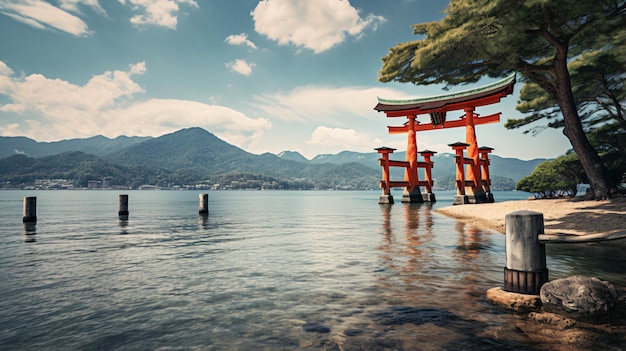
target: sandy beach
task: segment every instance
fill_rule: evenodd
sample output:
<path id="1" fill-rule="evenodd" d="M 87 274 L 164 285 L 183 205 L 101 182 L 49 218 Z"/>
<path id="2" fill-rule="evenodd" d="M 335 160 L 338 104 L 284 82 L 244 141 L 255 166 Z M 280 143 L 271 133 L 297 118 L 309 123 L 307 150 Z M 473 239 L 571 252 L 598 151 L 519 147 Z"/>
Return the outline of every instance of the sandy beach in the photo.
<path id="1" fill-rule="evenodd" d="M 522 210 L 535 211 L 543 214 L 545 234 L 566 234 L 575 235 L 598 234 L 626 234 L 626 196 L 620 196 L 612 199 L 600 201 L 590 200 L 584 200 L 579 198 L 569 199 L 539 199 L 498 202 L 481 204 L 458 205 L 441 208 L 435 211 L 463 221 L 492 229 L 501 233 L 505 233 L 505 216 L 509 213 Z"/>

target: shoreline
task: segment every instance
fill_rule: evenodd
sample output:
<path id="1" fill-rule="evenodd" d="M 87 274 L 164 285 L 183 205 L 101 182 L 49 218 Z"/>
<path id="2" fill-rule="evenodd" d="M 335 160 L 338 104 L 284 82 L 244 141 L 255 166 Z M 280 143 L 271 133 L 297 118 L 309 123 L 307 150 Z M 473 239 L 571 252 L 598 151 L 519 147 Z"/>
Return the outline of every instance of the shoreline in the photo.
<path id="1" fill-rule="evenodd" d="M 500 202 L 476 204 L 456 205 L 440 208 L 433 211 L 472 225 L 489 228 L 503 234 L 505 233 L 505 216 L 510 213 L 523 210 L 538 212 L 543 214 L 544 220 L 544 234 L 553 235 L 574 235 L 578 236 L 585 235 L 626 235 L 626 196 L 620 196 L 607 200 L 588 200 L 576 198 L 516 200 Z"/>

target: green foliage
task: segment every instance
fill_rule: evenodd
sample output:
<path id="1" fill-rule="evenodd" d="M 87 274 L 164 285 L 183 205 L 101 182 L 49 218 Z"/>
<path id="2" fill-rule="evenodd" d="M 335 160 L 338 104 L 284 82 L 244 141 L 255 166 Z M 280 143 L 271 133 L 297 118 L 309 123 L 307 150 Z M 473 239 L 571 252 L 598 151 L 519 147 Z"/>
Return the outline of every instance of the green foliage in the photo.
<path id="1" fill-rule="evenodd" d="M 483 0 L 452 0 L 444 12 L 446 16 L 441 21 L 413 25 L 414 34 L 420 35 L 423 39 L 397 44 L 384 58 L 378 80 L 385 82 L 393 80 L 418 84 L 446 83 L 451 85 L 472 83 L 484 76 L 501 77 L 513 71 L 521 72 L 526 83 L 521 90 L 521 101 L 517 109 L 531 116 L 507 122 L 506 128 L 517 128 L 545 118 L 553 119 L 548 126 L 558 128 L 564 125 L 558 98 L 566 86 L 562 80 L 571 78 L 572 90 L 585 114 L 584 118 L 590 117 L 589 124 L 602 118 L 595 115 L 601 110 L 608 111 L 611 117 L 624 119 L 624 87 L 626 59 L 626 6 L 623 0 L 603 1 L 545 0 L 533 1 Z M 569 66 L 569 78 L 556 74 L 558 61 Z"/>
<path id="2" fill-rule="evenodd" d="M 99 180 L 110 176 L 112 186 L 127 186 L 133 188 L 148 184 L 160 187 L 170 187 L 174 185 L 199 184 L 220 184 L 221 188 L 230 189 L 256 189 L 307 190 L 316 188 L 323 189 L 378 189 L 378 171 L 356 163 L 341 165 L 322 164 L 320 165 L 300 167 L 311 170 L 310 177 L 300 177 L 287 174 L 281 177 L 231 170 L 206 178 L 189 169 L 171 170 L 141 166 L 120 165 L 80 152 L 71 152 L 37 159 L 21 155 L 16 155 L 0 160 L 0 183 L 12 187 L 18 187 L 34 184 L 36 180 L 47 179 L 61 179 L 72 180 L 75 188 L 87 187 L 90 180 Z"/>
<path id="3" fill-rule="evenodd" d="M 491 190 L 494 191 L 510 191 L 515 189 L 516 185 L 515 181 L 509 178 L 497 176 L 493 176 L 491 180 Z"/>
<path id="4" fill-rule="evenodd" d="M 511 191 L 516 188 L 516 184 L 514 180 L 506 177 L 498 176 L 492 176 L 490 189 L 493 191 Z M 448 174 L 448 175 L 435 179 L 435 185 L 437 189 L 450 190 L 454 190 L 456 187 L 456 174 Z"/>
<path id="5" fill-rule="evenodd" d="M 622 179 L 626 176 L 626 131 L 619 128 L 617 122 L 603 124 L 588 133 L 588 137 L 593 146 L 598 150 L 607 169 L 609 179 L 612 185 L 616 186 L 621 183 L 626 182 Z"/>
<path id="6" fill-rule="evenodd" d="M 527 104 L 520 107 L 522 111 L 528 111 L 532 115 L 507 123 L 508 128 L 521 127 L 544 118 L 554 118 L 551 126 L 564 128 L 564 133 L 578 154 L 597 198 L 606 197 L 610 190 L 604 167 L 597 153 L 586 138 L 581 121 L 595 115 L 599 109 L 620 111 L 623 99 L 619 95 L 624 83 L 624 35 L 626 19 L 626 2 L 621 0 L 578 1 L 574 0 L 452 0 L 445 11 L 446 15 L 441 21 L 414 25 L 414 31 L 421 39 L 396 45 L 383 59 L 383 65 L 378 77 L 383 82 L 395 81 L 419 84 L 445 83 L 451 85 L 476 82 L 483 76 L 502 77 L 516 71 L 522 74 L 521 79 L 537 85 L 522 89 Z M 574 94 L 587 98 L 588 102 L 581 118 Z M 568 63 L 573 67 L 575 80 L 571 80 Z M 606 64 L 607 71 L 600 70 Z M 562 118 L 556 117 L 560 111 Z"/>
<path id="7" fill-rule="evenodd" d="M 623 27 L 624 1 L 583 1 L 561 0 L 516 1 L 500 0 L 452 0 L 444 12 L 446 16 L 440 21 L 413 25 L 414 33 L 423 37 L 418 40 L 397 44 L 383 59 L 383 64 L 378 80 L 385 82 L 393 80 L 418 84 L 444 83 L 455 84 L 474 82 L 484 76 L 503 76 L 513 71 L 528 72 L 531 80 L 545 81 L 551 79 L 548 74 L 560 45 L 568 45 L 571 57 L 576 57 L 590 50 L 609 46 L 614 33 Z"/>
<path id="8" fill-rule="evenodd" d="M 578 184 L 587 182 L 584 172 L 576 154 L 571 153 L 549 161 L 545 161 L 537 166 L 535 170 L 529 175 L 521 179 L 516 186 L 516 190 L 519 190 L 534 193 L 537 198 L 548 198 L 568 196 L 576 196 Z"/>
<path id="9" fill-rule="evenodd" d="M 572 153 L 541 164 L 528 176 L 520 180 L 516 185 L 516 189 L 536 193 L 538 197 L 552 197 L 576 194 L 576 184 L 584 183 L 588 181 L 582 171 L 580 163 L 576 154 Z M 598 150 L 608 172 L 609 179 L 615 188 L 620 184 L 626 174 L 626 133 L 620 130 L 617 122 L 603 124 L 588 133 L 588 137 L 593 146 Z"/>
<path id="10" fill-rule="evenodd" d="M 626 131 L 626 111 L 624 105 L 626 98 L 626 54 L 626 28 L 626 24 L 615 36 L 609 47 L 587 52 L 571 60 L 568 66 L 572 85 L 572 89 L 581 120 L 585 129 L 589 130 L 608 122 L 616 123 L 616 127 Z M 536 84 L 529 82 L 520 90 L 520 101 L 517 107 L 519 111 L 530 115 L 520 119 L 509 119 L 504 126 L 509 129 L 529 127 L 524 133 L 531 132 L 535 134 L 546 128 L 564 128 L 564 121 L 560 109 L 555 100 Z M 549 120 L 546 126 L 532 126 L 536 121 Z"/>
<path id="11" fill-rule="evenodd" d="M 316 186 L 313 181 L 305 179 L 282 179 L 274 177 L 256 174 L 241 172 L 234 172 L 214 176 L 204 181 L 210 184 L 219 184 L 220 189 L 233 189 L 237 190 L 254 189 L 258 190 L 262 189 L 267 190 L 310 190 L 315 188 Z"/>
<path id="12" fill-rule="evenodd" d="M 144 184 L 166 185 L 171 182 L 183 181 L 198 178 L 196 174 L 185 172 L 174 172 L 146 167 L 138 167 L 118 165 L 92 155 L 88 155 L 77 151 L 36 159 L 21 155 L 16 155 L 0 160 L 0 182 L 15 184 L 32 184 L 38 179 L 71 179 L 76 187 L 87 187 L 89 180 L 100 180 L 104 177 L 111 177 L 112 185 L 120 185 L 134 187 Z"/>

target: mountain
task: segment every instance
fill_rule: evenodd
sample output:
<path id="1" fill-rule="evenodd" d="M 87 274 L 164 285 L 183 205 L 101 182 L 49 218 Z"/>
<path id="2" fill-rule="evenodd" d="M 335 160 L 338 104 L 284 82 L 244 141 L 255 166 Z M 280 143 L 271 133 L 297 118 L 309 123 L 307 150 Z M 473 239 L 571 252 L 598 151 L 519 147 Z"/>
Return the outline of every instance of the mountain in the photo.
<path id="1" fill-rule="evenodd" d="M 321 154 L 314 157 L 311 162 L 316 164 L 323 163 L 343 164 L 346 163 L 355 162 L 363 164 L 367 166 L 377 168 L 379 167 L 378 160 L 380 156 L 377 152 L 367 153 L 361 153 L 349 151 L 343 151 L 337 154 Z M 398 158 L 397 154 L 393 154 L 394 158 Z M 402 159 L 404 159 L 404 153 L 402 153 Z"/>
<path id="2" fill-rule="evenodd" d="M 59 154 L 71 151 L 80 151 L 84 153 L 99 156 L 110 154 L 134 144 L 150 139 L 152 137 L 134 137 L 120 136 L 114 139 L 107 138 L 103 136 L 99 135 L 93 137 L 81 139 L 74 139 L 51 142 L 38 142 L 32 139 L 25 137 L 0 137 L 0 159 L 14 155 L 21 154 L 31 157 L 37 158 Z"/>
<path id="3" fill-rule="evenodd" d="M 504 158 L 496 155 L 490 154 L 490 172 L 492 177 L 498 176 L 513 179 L 515 182 L 531 173 L 538 164 L 547 159 L 535 159 L 526 161 L 515 158 Z M 342 164 L 352 162 L 360 163 L 368 167 L 375 168 L 379 168 L 379 161 L 380 156 L 377 152 L 367 153 L 361 153 L 348 151 L 344 151 L 337 154 L 322 154 L 313 158 L 310 162 L 315 164 L 324 163 Z M 430 159 L 434 162 L 433 176 L 436 178 L 455 174 L 455 170 L 454 155 L 450 153 L 438 153 Z M 406 156 L 405 151 L 391 153 L 390 158 L 394 160 L 405 160 Z M 402 172 L 398 169 L 392 169 L 392 176 L 396 178 L 401 177 Z"/>
<path id="4" fill-rule="evenodd" d="M 85 187 L 89 181 L 110 177 L 111 185 L 129 185 L 133 187 L 144 184 L 166 186 L 202 183 L 209 186 L 218 183 L 226 187 L 241 188 L 306 189 L 316 187 L 326 188 L 369 189 L 377 187 L 379 171 L 358 163 L 336 164 L 310 164 L 284 159 L 269 153 L 254 155 L 225 142 L 206 130 L 199 128 L 188 128 L 158 137 L 131 144 L 121 149 L 117 149 L 100 157 L 77 151 L 36 158 L 20 155 L 14 155 L 0 160 L 0 181 L 8 187 L 14 187 L 24 183 L 33 183 L 38 179 L 72 179 L 76 186 Z M 104 137 L 91 139 L 95 146 Z M 22 142 L 33 145 L 28 139 L 24 138 Z"/>
<path id="5" fill-rule="evenodd" d="M 0 137 L 0 155 L 12 155 L 0 173 L 0 182 L 9 179 L 35 179 L 72 176 L 84 181 L 88 175 L 96 179 L 115 175 L 117 184 L 121 184 L 125 181 L 134 184 L 147 184 L 153 182 L 163 185 L 174 184 L 193 184 L 201 181 L 208 182 L 214 180 L 221 184 L 228 180 L 243 180 L 252 187 L 267 187 L 268 182 L 273 184 L 271 188 L 300 188 L 314 186 L 326 188 L 353 187 L 377 189 L 380 178 L 379 154 L 375 152 L 363 153 L 344 151 L 337 154 L 323 154 L 309 160 L 297 152 L 286 151 L 276 155 L 269 153 L 256 155 L 230 144 L 201 128 L 187 128 L 155 138 L 121 137 L 111 139 L 101 136 L 48 143 L 39 143 L 26 137 Z M 492 180 L 501 185 L 503 189 L 510 188 L 521 178 L 531 173 L 543 159 L 538 159 L 527 161 L 490 155 Z M 442 153 L 432 157 L 434 164 L 433 174 L 437 188 L 453 188 L 455 172 L 454 154 Z M 390 170 L 393 180 L 404 179 L 404 169 L 395 167 Z M 15 164 L 30 164 L 31 171 L 5 166 L 11 162 Z M 405 160 L 405 151 L 392 153 L 391 160 Z M 68 151 L 80 151 L 85 159 L 81 159 Z M 294 185 L 307 179 L 306 187 Z M 59 158 L 49 158 L 48 154 L 59 155 Z M 69 150 L 62 153 L 53 154 L 59 150 Z M 125 177 L 124 172 L 132 174 Z"/>
<path id="6" fill-rule="evenodd" d="M 38 179 L 73 179 L 77 186 L 85 187 L 90 180 L 100 180 L 104 177 L 109 177 L 115 180 L 114 184 L 123 185 L 130 185 L 134 187 L 144 184 L 153 184 L 159 181 L 167 183 L 175 180 L 190 180 L 198 177 L 191 172 L 184 175 L 168 171 L 142 167 L 125 166 L 113 163 L 103 159 L 77 151 L 71 151 L 64 153 L 35 159 L 24 155 L 14 155 L 0 160 L 0 176 L 3 182 L 8 182 L 13 184 L 32 183 Z"/>
<path id="7" fill-rule="evenodd" d="M 226 165 L 240 162 L 245 163 L 252 159 L 252 155 L 237 147 L 227 143 L 201 128 L 184 129 L 139 143 L 131 145 L 119 151 L 108 154 L 104 157 L 119 164 L 154 167 L 173 170 L 184 169 L 199 169 L 208 174 L 220 173 L 220 168 Z"/>
<path id="8" fill-rule="evenodd" d="M 277 156 L 282 159 L 306 163 L 310 161 L 298 152 L 292 151 L 284 151 L 280 153 Z"/>
<path id="9" fill-rule="evenodd" d="M 540 158 L 529 160 L 522 160 L 515 158 L 505 158 L 493 155 L 490 155 L 490 170 L 494 170 L 491 173 L 495 176 L 499 176 L 511 178 L 517 182 L 522 178 L 530 174 L 535 169 L 537 165 L 547 160 L 548 159 Z"/>
<path id="10" fill-rule="evenodd" d="M 365 166 L 358 163 L 339 164 L 314 164 L 304 163 L 282 158 L 270 153 L 255 155 L 247 152 L 220 139 L 211 133 L 201 128 L 188 128 L 145 141 L 128 147 L 118 152 L 106 156 L 110 161 L 120 164 L 152 167 L 175 171 L 184 170 L 194 172 L 204 177 L 232 172 L 260 174 L 276 177 L 289 178 L 327 179 L 336 172 L 345 177 L 349 176 L 374 178 L 378 174 L 377 170 Z"/>
<path id="11" fill-rule="evenodd" d="M 325 164 L 317 166 L 304 166 L 300 163 L 295 163 L 301 170 L 300 174 L 307 177 L 294 177 L 290 169 L 281 174 L 264 169 L 259 172 L 251 172 L 228 169 L 221 173 L 201 176 L 192 169 L 166 169 L 147 166 L 123 165 L 75 151 L 36 159 L 23 155 L 15 155 L 0 160 L 0 188 L 21 188 L 39 183 L 44 184 L 43 188 L 67 188 L 69 183 L 72 187 L 91 187 L 91 181 L 102 181 L 106 176 L 108 186 L 129 186 L 133 188 L 147 184 L 162 187 L 171 187 L 189 185 L 193 188 L 200 187 L 212 187 L 242 189 L 311 189 L 315 188 L 328 189 L 374 189 L 378 181 L 378 171 L 355 163 L 340 165 Z M 260 155 L 262 161 L 269 157 L 271 161 L 279 158 L 274 155 Z M 270 161 L 266 167 L 274 167 Z M 276 176 L 267 175 L 268 173 L 279 174 Z"/>

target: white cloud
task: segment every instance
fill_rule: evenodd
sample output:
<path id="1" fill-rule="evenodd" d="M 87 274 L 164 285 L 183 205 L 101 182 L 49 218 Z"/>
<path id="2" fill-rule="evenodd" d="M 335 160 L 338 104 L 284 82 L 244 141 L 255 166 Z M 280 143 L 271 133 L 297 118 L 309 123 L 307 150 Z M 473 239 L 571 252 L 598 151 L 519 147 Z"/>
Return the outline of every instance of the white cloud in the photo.
<path id="1" fill-rule="evenodd" d="M 118 124 L 111 127 L 116 130 L 123 130 L 131 135 L 157 135 L 187 127 L 196 126 L 202 127 L 236 145 L 244 145 L 260 137 L 264 131 L 271 128 L 271 124 L 268 120 L 260 118 L 256 119 L 250 118 L 240 112 L 224 106 L 206 104 L 194 101 L 171 99 L 150 99 L 121 109 L 107 112 L 110 116 L 118 115 L 124 117 L 109 121 Z"/>
<path id="2" fill-rule="evenodd" d="M 417 96 L 406 92 L 387 87 L 350 86 L 346 87 L 326 87 L 311 86 L 298 88 L 286 93 L 268 94 L 256 97 L 251 108 L 273 121 L 280 120 L 281 122 L 275 122 L 272 133 L 289 133 L 289 126 L 294 126 L 293 134 L 297 132 L 295 126 L 314 129 L 311 135 L 302 135 L 300 140 L 307 140 L 303 153 L 310 157 L 320 153 L 333 153 L 343 150 L 350 150 L 362 152 L 372 152 L 375 147 L 386 146 L 402 150 L 406 149 L 406 135 L 388 134 L 387 125 L 402 125 L 406 120 L 405 118 L 391 119 L 374 110 L 378 96 L 389 98 L 402 99 Z M 418 138 L 418 149 L 428 148 L 432 150 L 432 146 L 427 145 L 421 134 Z M 281 151 L 287 148 L 283 145 L 273 146 L 274 151 Z"/>
<path id="3" fill-rule="evenodd" d="M 306 144 L 321 148 L 335 150 L 332 152 L 347 150 L 361 152 L 373 152 L 374 148 L 384 146 L 394 148 L 401 151 L 406 150 L 407 144 L 407 138 L 406 134 L 389 136 L 384 129 L 380 130 L 381 133 L 376 135 L 383 135 L 384 140 L 380 138 L 363 131 L 358 131 L 351 128 L 336 128 L 324 126 L 318 126 L 311 134 Z M 417 146 L 419 151 L 428 149 L 432 151 L 443 153 L 448 153 L 452 152 L 451 148 L 444 143 L 440 143 L 441 135 L 433 135 L 419 134 L 417 140 Z"/>
<path id="4" fill-rule="evenodd" d="M 129 72 L 121 71 L 110 71 L 100 75 L 93 76 L 84 86 L 78 86 L 59 79 L 49 79 L 39 74 L 33 74 L 23 78 L 12 79 L 10 83 L 0 87 L 0 93 L 8 95 L 13 103 L 2 106 L 0 110 L 5 111 L 9 110 L 16 111 L 30 111 L 45 115 L 52 120 L 63 120 L 69 110 L 80 111 L 97 111 L 110 106 L 123 97 L 130 97 L 137 92 L 143 92 L 142 88 L 131 79 L 131 75 L 137 72 L 137 68 L 146 64 L 142 62 L 131 66 Z"/>
<path id="5" fill-rule="evenodd" d="M 146 73 L 147 69 L 146 66 L 145 61 L 141 62 L 138 62 L 140 63 L 130 65 L 130 67 L 129 74 L 132 75 L 138 74 L 140 75 Z"/>
<path id="6" fill-rule="evenodd" d="M 232 35 L 228 36 L 225 40 L 225 42 L 231 45 L 245 45 L 253 49 L 257 49 L 257 47 L 253 42 L 248 39 L 247 34 L 243 33 L 242 33 L 238 35 Z"/>
<path id="7" fill-rule="evenodd" d="M 358 132 L 353 129 L 331 128 L 323 126 L 318 126 L 312 133 L 309 139 L 305 143 L 312 145 L 317 145 L 327 147 L 335 147 L 342 150 L 363 151 L 371 152 L 374 146 L 378 146 L 382 144 L 382 139 L 375 138 L 366 133 Z"/>
<path id="8" fill-rule="evenodd" d="M 346 0 L 307 1 L 295 0 L 261 0 L 251 14 L 255 23 L 255 30 L 282 45 L 292 44 L 310 49 L 317 53 L 323 52 L 344 41 L 347 36 L 359 36 L 367 27 L 375 29 L 386 20 L 382 17 L 371 14 L 363 18 L 355 8 Z"/>
<path id="9" fill-rule="evenodd" d="M 119 0 L 119 2 L 125 5 L 128 4 L 132 6 L 133 10 L 141 13 L 132 17 L 130 21 L 136 25 L 154 25 L 166 27 L 172 29 L 176 29 L 178 18 L 177 16 L 180 9 L 179 4 L 198 8 L 198 5 L 195 0 Z"/>
<path id="10" fill-rule="evenodd" d="M 288 121 L 310 121 L 322 124 L 338 126 L 346 126 L 357 120 L 367 119 L 371 120 L 382 118 L 373 109 L 377 102 L 377 96 L 406 97 L 405 93 L 389 88 L 363 87 L 320 87 L 313 86 L 298 88 L 286 94 L 279 93 L 254 97 L 256 98 L 255 108 L 269 116 Z"/>
<path id="11" fill-rule="evenodd" d="M 59 6 L 64 9 L 71 12 L 77 13 L 81 13 L 79 6 L 83 6 L 91 8 L 94 11 L 102 15 L 106 15 L 106 11 L 101 7 L 98 0 L 59 0 Z"/>
<path id="12" fill-rule="evenodd" d="M 4 1 L 0 2 L 0 12 L 18 21 L 39 29 L 53 29 L 65 32 L 78 37 L 92 35 L 86 23 L 78 17 L 67 12 L 46 2 L 38 0 L 23 0 L 21 1 Z"/>
<path id="13" fill-rule="evenodd" d="M 0 61 L 0 76 L 10 76 L 14 74 L 13 70 L 6 65 L 3 61 Z"/>
<path id="14" fill-rule="evenodd" d="M 58 0 L 59 7 L 41 0 L 0 0 L 0 13 L 38 29 L 54 29 L 65 32 L 78 37 L 93 35 L 86 23 L 78 16 L 83 15 L 80 7 L 86 7 L 103 16 L 107 15 L 98 0 Z M 175 29 L 177 25 L 180 5 L 186 5 L 197 9 L 198 5 L 195 0 L 118 0 L 121 4 L 130 6 L 137 13 L 129 21 L 136 25 L 155 25 Z"/>
<path id="15" fill-rule="evenodd" d="M 226 65 L 231 71 L 247 76 L 249 76 L 252 72 L 252 70 L 255 65 L 255 64 L 248 63 L 246 60 L 240 59 L 235 59 L 237 60 L 227 63 Z"/>
<path id="16" fill-rule="evenodd" d="M 120 135 L 132 135 L 157 136 L 183 128 L 197 126 L 209 130 L 232 144 L 244 147 L 259 141 L 264 132 L 272 127 L 270 122 L 263 118 L 251 118 L 238 111 L 222 106 L 206 104 L 194 101 L 171 99 L 151 99 L 143 101 L 134 101 L 135 96 L 144 90 L 132 80 L 133 76 L 147 72 L 145 63 L 141 62 L 130 66 L 127 71 L 112 71 L 93 76 L 84 86 L 77 85 L 58 79 L 50 79 L 38 73 L 24 77 L 13 77 L 10 69 L 0 60 L 0 93 L 9 99 L 9 103 L 0 106 L 0 135 L 28 136 L 39 141 L 50 141 L 65 138 L 87 137 L 100 134 L 112 137 Z"/>

